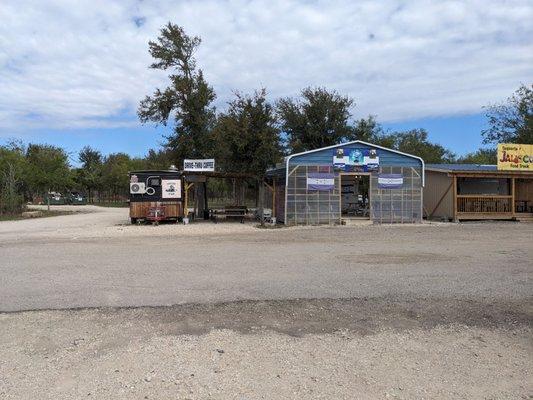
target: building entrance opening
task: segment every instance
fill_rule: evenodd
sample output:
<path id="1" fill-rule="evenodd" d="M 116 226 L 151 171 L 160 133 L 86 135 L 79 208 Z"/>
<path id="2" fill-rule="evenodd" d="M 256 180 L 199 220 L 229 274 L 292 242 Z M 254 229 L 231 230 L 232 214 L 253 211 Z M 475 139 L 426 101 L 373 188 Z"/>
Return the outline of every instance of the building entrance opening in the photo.
<path id="1" fill-rule="evenodd" d="M 370 202 L 369 196 L 370 190 L 370 176 L 366 174 L 351 173 L 351 174 L 340 174 L 341 196 L 341 212 L 343 217 L 370 219 L 370 214 L 369 210 Z"/>

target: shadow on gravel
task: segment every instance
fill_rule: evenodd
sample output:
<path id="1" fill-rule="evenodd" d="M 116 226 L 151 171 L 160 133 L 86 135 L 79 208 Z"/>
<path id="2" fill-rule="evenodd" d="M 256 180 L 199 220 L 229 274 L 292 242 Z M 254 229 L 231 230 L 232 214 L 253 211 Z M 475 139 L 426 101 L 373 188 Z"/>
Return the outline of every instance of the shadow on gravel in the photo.
<path id="1" fill-rule="evenodd" d="M 526 301 L 501 303 L 484 303 L 466 300 L 446 300 L 424 299 L 409 301 L 372 298 L 374 299 L 306 299 L 271 301 L 242 301 L 212 304 L 189 304 L 166 307 L 127 309 L 99 309 L 99 313 L 110 317 L 117 313 L 119 318 L 144 320 L 157 329 L 162 334 L 174 335 L 189 334 L 203 334 L 213 329 L 227 329 L 245 333 L 252 333 L 266 329 L 297 337 L 307 334 L 341 331 L 350 331 L 363 335 L 373 334 L 384 329 L 399 331 L 410 329 L 429 329 L 439 326 L 458 324 L 473 327 L 515 329 L 521 327 L 531 327 L 533 322 L 533 298 Z"/>

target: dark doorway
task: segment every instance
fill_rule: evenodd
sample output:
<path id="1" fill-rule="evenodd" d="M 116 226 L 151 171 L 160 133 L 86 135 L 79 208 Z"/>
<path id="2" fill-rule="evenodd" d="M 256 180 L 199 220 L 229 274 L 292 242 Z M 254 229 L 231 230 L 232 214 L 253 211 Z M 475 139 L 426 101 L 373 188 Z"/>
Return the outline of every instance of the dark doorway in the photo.
<path id="1" fill-rule="evenodd" d="M 341 194 L 341 213 L 343 217 L 364 218 L 369 219 L 369 207 L 370 201 L 369 197 L 370 187 L 370 176 L 367 174 L 350 173 L 350 174 L 340 174 Z"/>

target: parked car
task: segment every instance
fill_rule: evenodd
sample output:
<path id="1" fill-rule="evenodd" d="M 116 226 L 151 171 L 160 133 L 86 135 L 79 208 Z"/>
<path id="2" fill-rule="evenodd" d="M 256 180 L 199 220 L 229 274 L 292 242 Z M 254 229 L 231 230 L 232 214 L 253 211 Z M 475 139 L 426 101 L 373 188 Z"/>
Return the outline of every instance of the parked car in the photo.
<path id="1" fill-rule="evenodd" d="M 70 192 L 67 197 L 66 202 L 67 200 L 67 204 L 78 205 L 83 205 L 87 204 L 87 199 L 85 196 L 78 192 Z"/>
<path id="2" fill-rule="evenodd" d="M 65 197 L 63 197 L 61 193 L 57 192 L 49 192 L 46 197 L 45 200 L 45 204 L 56 205 L 65 205 L 66 201 Z"/>

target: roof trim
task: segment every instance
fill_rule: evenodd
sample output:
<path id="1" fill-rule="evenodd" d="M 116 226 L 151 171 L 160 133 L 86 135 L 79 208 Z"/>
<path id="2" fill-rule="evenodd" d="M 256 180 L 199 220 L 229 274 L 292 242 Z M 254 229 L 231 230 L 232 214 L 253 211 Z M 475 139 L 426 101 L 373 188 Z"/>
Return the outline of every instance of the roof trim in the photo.
<path id="1" fill-rule="evenodd" d="M 529 171 L 522 171 L 518 170 L 514 171 L 506 170 L 460 170 L 439 168 L 431 167 L 427 167 L 426 170 L 431 172 L 442 173 L 452 175 L 476 175 L 499 176 L 507 176 L 524 177 L 528 177 L 533 174 Z"/>
<path id="2" fill-rule="evenodd" d="M 429 165 L 425 168 L 430 171 L 449 172 L 484 172 L 491 173 L 499 171 L 496 164 L 460 164 L 455 163 L 449 164 L 442 163 L 440 164 L 427 164 Z M 456 167 L 460 165 L 461 169 Z M 492 167 L 489 169 L 485 167 Z"/>
<path id="3" fill-rule="evenodd" d="M 420 157 L 392 149 L 370 143 L 359 140 L 354 140 L 356 141 L 352 141 L 338 144 L 321 148 L 293 154 L 287 156 L 286 161 L 287 174 L 288 175 L 288 168 L 291 158 L 307 154 L 335 148 L 353 144 L 357 144 L 357 143 L 376 148 L 388 151 L 405 156 L 416 159 L 420 161 L 422 165 L 422 186 L 425 187 L 425 176 L 424 172 L 425 168 L 425 164 L 424 160 Z M 288 176 L 286 177 L 286 181 L 288 180 Z"/>

